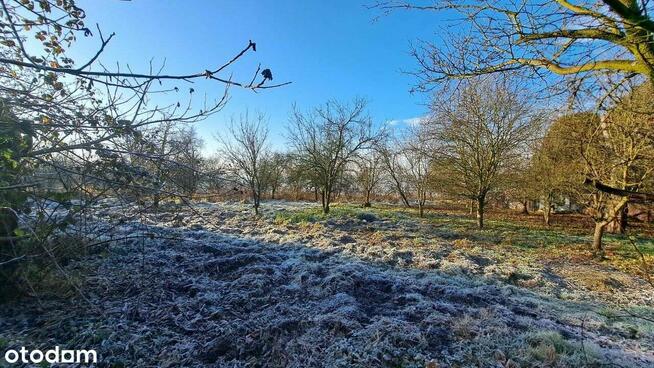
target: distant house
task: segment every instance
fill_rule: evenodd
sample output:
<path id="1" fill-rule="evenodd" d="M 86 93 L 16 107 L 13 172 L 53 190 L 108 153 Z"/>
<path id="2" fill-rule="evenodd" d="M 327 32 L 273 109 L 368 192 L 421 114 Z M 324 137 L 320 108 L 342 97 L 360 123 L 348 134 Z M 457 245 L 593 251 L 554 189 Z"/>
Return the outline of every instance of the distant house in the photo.
<path id="1" fill-rule="evenodd" d="M 581 212 L 583 209 L 583 207 L 576 203 L 568 197 L 564 197 L 556 201 L 552 205 L 552 209 L 554 213 L 560 213 Z M 542 211 L 544 206 L 543 201 L 539 200 L 530 200 L 527 204 L 528 211 Z M 516 210 L 523 210 L 523 203 L 515 201 L 510 203 L 509 208 Z"/>

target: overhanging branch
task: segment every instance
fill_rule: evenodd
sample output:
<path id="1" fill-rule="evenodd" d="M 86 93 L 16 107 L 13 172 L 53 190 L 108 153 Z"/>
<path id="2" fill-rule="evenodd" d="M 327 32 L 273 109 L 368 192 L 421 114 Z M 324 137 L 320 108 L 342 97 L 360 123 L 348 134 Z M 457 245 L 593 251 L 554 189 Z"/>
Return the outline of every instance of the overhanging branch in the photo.
<path id="1" fill-rule="evenodd" d="M 584 185 L 590 186 L 600 191 L 605 193 L 624 197 L 628 197 L 630 202 L 637 203 L 654 203 L 654 194 L 637 192 L 629 190 L 621 189 L 612 187 L 602 183 L 596 179 L 586 178 L 584 181 Z"/>

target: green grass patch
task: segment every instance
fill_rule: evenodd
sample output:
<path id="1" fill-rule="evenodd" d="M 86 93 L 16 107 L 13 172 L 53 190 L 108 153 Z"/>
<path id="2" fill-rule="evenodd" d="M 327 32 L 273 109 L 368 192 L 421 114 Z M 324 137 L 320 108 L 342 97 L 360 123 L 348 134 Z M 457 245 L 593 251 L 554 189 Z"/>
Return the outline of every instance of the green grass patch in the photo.
<path id="1" fill-rule="evenodd" d="M 637 235 L 633 240 L 633 244 L 625 235 L 619 234 L 606 234 L 604 238 L 607 244 L 611 244 L 615 249 L 612 249 L 615 254 L 627 257 L 639 256 L 634 248 L 634 243 L 643 254 L 644 256 L 654 256 L 654 239 Z"/>
<path id="2" fill-rule="evenodd" d="M 590 239 L 588 235 L 582 235 L 574 233 L 569 233 L 557 228 L 539 228 L 529 224 L 512 222 L 505 220 L 485 220 L 485 229 L 478 229 L 475 218 L 462 215 L 453 215 L 432 213 L 425 216 L 425 221 L 434 226 L 433 235 L 447 239 L 469 239 L 473 241 L 488 244 L 495 244 L 510 245 L 525 249 L 536 249 L 555 246 L 587 243 Z"/>
<path id="3" fill-rule="evenodd" d="M 466 239 L 476 244 L 511 246 L 529 252 L 537 253 L 545 250 L 564 249 L 573 246 L 590 246 L 592 239 L 592 231 L 575 228 L 550 227 L 509 218 L 486 218 L 484 230 L 477 229 L 476 219 L 469 215 L 429 211 L 421 219 L 415 208 L 379 207 L 364 208 L 353 204 L 337 204 L 332 206 L 330 214 L 323 214 L 320 207 L 280 211 L 275 214 L 275 221 L 279 223 L 313 223 L 333 219 L 354 219 L 374 221 L 375 218 L 397 221 L 406 220 L 420 221 L 429 226 L 424 229 L 424 235 L 452 241 Z M 640 257 L 627 237 L 619 234 L 606 234 L 604 239 L 605 243 L 615 257 L 632 263 L 640 261 Z M 654 239 L 643 236 L 636 236 L 635 242 L 641 252 L 647 257 L 654 257 Z"/>

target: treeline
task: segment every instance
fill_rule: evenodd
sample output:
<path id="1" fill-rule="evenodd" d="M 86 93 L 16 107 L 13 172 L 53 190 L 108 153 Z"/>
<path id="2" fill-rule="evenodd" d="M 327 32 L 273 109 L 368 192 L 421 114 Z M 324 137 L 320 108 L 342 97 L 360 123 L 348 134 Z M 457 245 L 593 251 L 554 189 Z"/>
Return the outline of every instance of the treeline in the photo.
<path id="1" fill-rule="evenodd" d="M 415 207 L 421 217 L 428 201 L 454 201 L 473 206 L 479 228 L 483 228 L 486 205 L 492 200 L 538 209 L 542 213 L 544 223 L 550 225 L 553 209 L 562 206 L 587 214 L 595 223 L 593 250 L 602 252 L 602 236 L 606 230 L 624 232 L 627 222 L 627 207 L 640 203 L 637 194 L 654 190 L 654 141 L 652 134 L 654 127 L 650 85 L 645 84 L 628 93 L 604 113 L 543 109 L 530 92 L 508 79 L 479 78 L 466 81 L 453 92 L 434 99 L 430 114 L 408 126 L 375 125 L 367 114 L 365 101 L 360 99 L 347 103 L 331 101 L 306 112 L 295 107 L 287 127 L 287 151 L 276 152 L 270 148 L 266 117 L 260 114 L 253 117 L 247 114 L 232 122 L 228 133 L 219 137 L 221 149 L 212 162 L 220 167 L 219 174 L 213 177 L 228 188 L 238 188 L 250 195 L 256 213 L 262 198 L 274 198 L 283 192 L 290 199 L 312 196 L 321 203 L 324 212 L 328 213 L 335 195 L 360 199 L 363 206 L 370 206 L 374 197 L 392 198 L 408 207 Z M 607 193 L 606 188 L 595 186 L 598 182 L 605 186 L 625 190 L 630 195 Z"/>

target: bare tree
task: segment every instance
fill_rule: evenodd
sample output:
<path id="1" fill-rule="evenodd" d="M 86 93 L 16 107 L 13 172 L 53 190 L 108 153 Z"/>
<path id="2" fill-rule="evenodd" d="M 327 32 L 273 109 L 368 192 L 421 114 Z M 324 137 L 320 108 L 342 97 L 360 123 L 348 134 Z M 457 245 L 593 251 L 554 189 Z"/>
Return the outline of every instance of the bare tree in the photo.
<path id="1" fill-rule="evenodd" d="M 217 139 L 221 145 L 220 151 L 228 163 L 228 168 L 241 184 L 249 189 L 255 212 L 258 215 L 262 194 L 268 186 L 267 180 L 269 176 L 267 171 L 269 167 L 266 162 L 271 156 L 268 144 L 268 131 L 265 114 L 259 113 L 253 119 L 247 112 L 240 116 L 239 120 L 232 119 L 227 137 L 218 135 Z"/>
<path id="2" fill-rule="evenodd" d="M 204 142 L 197 134 L 194 126 L 187 126 L 177 132 L 173 138 L 172 144 L 174 152 L 170 158 L 171 162 L 168 166 L 168 175 L 176 187 L 184 194 L 191 196 L 197 192 L 204 173 L 204 159 L 201 152 Z"/>
<path id="3" fill-rule="evenodd" d="M 387 175 L 394 189 L 400 197 L 404 205 L 408 208 L 412 207 L 407 194 L 409 189 L 403 174 L 403 167 L 400 161 L 400 155 L 401 151 L 394 140 L 389 137 L 379 145 L 378 150 L 380 153 L 382 164 Z"/>
<path id="4" fill-rule="evenodd" d="M 371 196 L 373 192 L 378 186 L 381 180 L 382 174 L 382 168 L 381 157 L 378 151 L 373 149 L 363 151 L 359 154 L 358 154 L 354 164 L 356 181 L 360 189 L 364 196 L 364 207 L 371 207 Z"/>
<path id="5" fill-rule="evenodd" d="M 335 187 L 348 164 L 354 160 L 355 156 L 360 150 L 372 147 L 373 143 L 379 139 L 380 134 L 373 131 L 372 122 L 366 111 L 366 101 L 361 99 L 355 99 L 351 104 L 343 104 L 332 100 L 306 113 L 301 112 L 295 106 L 288 129 L 289 146 L 293 147 L 299 163 L 310 171 L 310 176 L 320 191 L 322 208 L 324 213 L 329 213 Z"/>
<path id="6" fill-rule="evenodd" d="M 506 178 L 505 174 L 511 171 L 525 153 L 532 138 L 542 123 L 542 117 L 532 107 L 530 101 L 519 88 L 505 80 L 476 79 L 466 81 L 461 89 L 457 90 L 453 96 L 448 96 L 449 103 L 434 102 L 434 119 L 430 120 L 435 147 L 435 169 L 439 183 L 452 193 L 475 201 L 477 205 L 477 220 L 479 229 L 484 227 L 484 209 L 488 194 L 492 191 L 498 189 Z"/>
<path id="7" fill-rule="evenodd" d="M 224 193 L 231 183 L 224 168 L 224 161 L 220 159 L 217 153 L 215 154 L 204 158 L 204 184 L 208 193 L 212 195 L 217 195 L 221 192 Z"/>
<path id="8" fill-rule="evenodd" d="M 520 214 L 525 215 L 529 215 L 530 205 L 535 198 L 539 197 L 534 192 L 533 180 L 531 179 L 534 177 L 531 171 L 531 162 L 529 156 L 522 158 L 521 162 L 517 163 L 515 172 L 509 173 L 506 187 L 503 191 L 503 195 L 508 199 L 519 202 L 520 206 Z"/>
<path id="9" fill-rule="evenodd" d="M 279 152 L 273 152 L 268 159 L 265 164 L 269 167 L 266 170 L 269 176 L 267 180 L 271 194 L 271 199 L 275 200 L 276 195 L 283 184 L 284 178 L 285 173 L 288 167 L 288 158 L 286 154 Z"/>
<path id="10" fill-rule="evenodd" d="M 432 163 L 430 147 L 430 137 L 424 122 L 421 122 L 419 125 L 411 126 L 403 138 L 401 146 L 401 158 L 405 165 L 404 174 L 409 185 L 416 197 L 416 203 L 418 207 L 419 216 L 423 218 L 426 200 L 431 178 L 431 171 Z"/>
<path id="11" fill-rule="evenodd" d="M 429 190 L 431 185 L 432 157 L 430 142 L 432 138 L 424 119 L 417 124 L 409 126 L 394 134 L 388 135 L 379 147 L 381 162 L 389 183 L 399 195 L 405 206 L 410 208 L 415 203 L 421 218 L 424 214 L 424 208 Z"/>
<path id="12" fill-rule="evenodd" d="M 302 191 L 309 190 L 313 190 L 315 186 L 308 170 L 296 154 L 290 153 L 287 155 L 286 174 L 286 183 L 291 191 L 293 192 L 295 201 L 299 199 Z M 317 202 L 317 195 L 315 199 Z"/>

